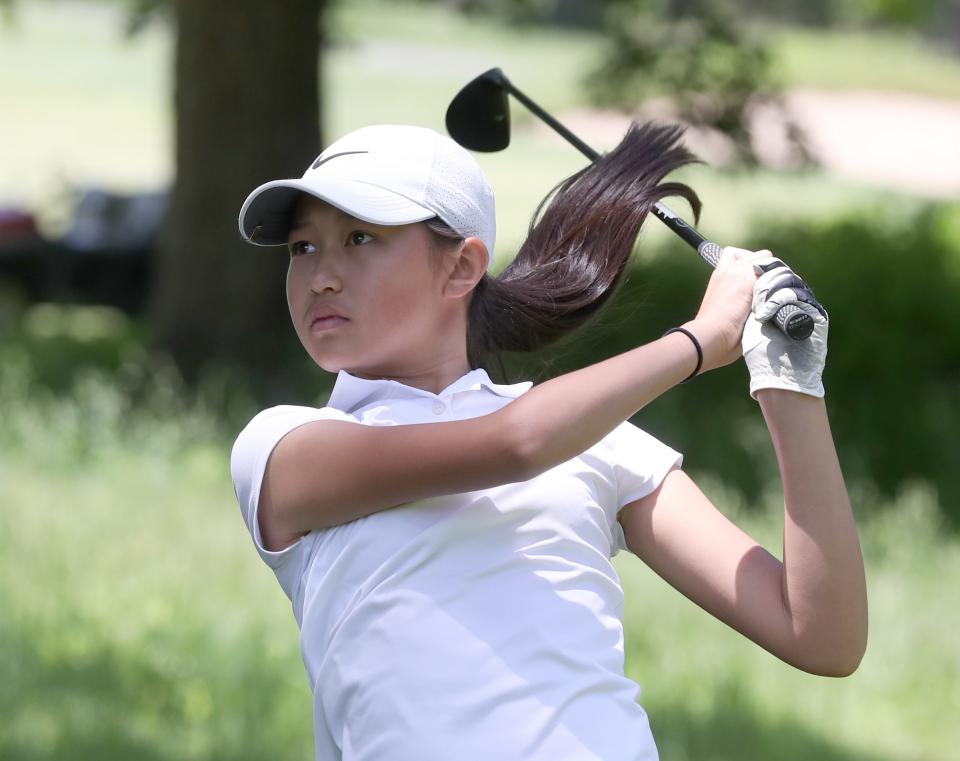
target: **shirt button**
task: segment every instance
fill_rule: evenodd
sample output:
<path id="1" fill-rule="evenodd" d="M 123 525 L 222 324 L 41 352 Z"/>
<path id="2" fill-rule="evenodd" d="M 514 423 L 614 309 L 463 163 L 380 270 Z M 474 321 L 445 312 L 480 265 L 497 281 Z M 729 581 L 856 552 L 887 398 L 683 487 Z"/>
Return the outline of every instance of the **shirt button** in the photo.
<path id="1" fill-rule="evenodd" d="M 432 409 L 433 412 L 438 415 L 444 411 L 445 407 L 442 401 L 437 400 L 433 402 Z"/>

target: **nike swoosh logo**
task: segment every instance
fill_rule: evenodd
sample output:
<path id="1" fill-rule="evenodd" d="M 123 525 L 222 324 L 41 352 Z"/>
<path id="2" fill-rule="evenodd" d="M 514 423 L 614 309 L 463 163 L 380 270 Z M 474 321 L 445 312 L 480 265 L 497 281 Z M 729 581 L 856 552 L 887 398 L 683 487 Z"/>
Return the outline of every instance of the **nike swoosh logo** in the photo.
<path id="1" fill-rule="evenodd" d="M 368 153 L 368 151 L 348 151 L 344 152 L 338 153 L 325 157 L 321 154 L 311 166 L 311 170 L 314 170 L 323 164 L 335 158 L 347 155 Z"/>

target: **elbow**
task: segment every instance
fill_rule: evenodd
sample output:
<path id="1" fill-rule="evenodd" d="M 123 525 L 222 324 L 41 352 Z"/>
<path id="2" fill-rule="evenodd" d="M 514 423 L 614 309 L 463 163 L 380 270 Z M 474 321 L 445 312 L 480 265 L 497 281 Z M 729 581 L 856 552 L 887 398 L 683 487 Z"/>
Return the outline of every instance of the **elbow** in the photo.
<path id="1" fill-rule="evenodd" d="M 852 632 L 843 637 L 836 637 L 831 641 L 817 641 L 808 648 L 806 656 L 794 664 L 806 672 L 819 676 L 838 678 L 847 677 L 855 673 L 862 661 L 866 651 L 867 641 L 866 626 L 862 631 Z"/>
<path id="2" fill-rule="evenodd" d="M 862 660 L 864 651 L 852 654 L 831 654 L 828 658 L 820 660 L 809 668 L 803 669 L 812 674 L 825 677 L 840 678 L 851 676 L 858 668 Z"/>
<path id="3" fill-rule="evenodd" d="M 852 641 L 839 653 L 832 673 L 826 674 L 827 676 L 840 677 L 846 677 L 852 675 L 859 667 L 865 655 L 867 644 L 867 636 L 866 625 L 864 625 L 862 632 L 852 638 Z"/>

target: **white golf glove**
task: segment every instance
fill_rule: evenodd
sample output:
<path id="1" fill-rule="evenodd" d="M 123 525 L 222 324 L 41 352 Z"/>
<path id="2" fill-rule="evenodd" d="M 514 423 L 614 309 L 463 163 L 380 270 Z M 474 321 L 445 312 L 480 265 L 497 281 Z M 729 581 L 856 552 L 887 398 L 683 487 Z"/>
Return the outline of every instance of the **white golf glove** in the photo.
<path id="1" fill-rule="evenodd" d="M 807 285 L 779 259 L 769 257 L 753 264 L 759 276 L 754 287 L 752 312 L 747 318 L 742 337 L 743 356 L 750 373 L 750 394 L 755 400 L 757 390 L 768 388 L 786 389 L 822 398 L 825 393 L 821 378 L 827 351 L 828 315 Z M 808 339 L 797 341 L 786 336 L 771 319 L 781 307 L 791 303 L 809 315 L 815 324 L 813 332 Z"/>

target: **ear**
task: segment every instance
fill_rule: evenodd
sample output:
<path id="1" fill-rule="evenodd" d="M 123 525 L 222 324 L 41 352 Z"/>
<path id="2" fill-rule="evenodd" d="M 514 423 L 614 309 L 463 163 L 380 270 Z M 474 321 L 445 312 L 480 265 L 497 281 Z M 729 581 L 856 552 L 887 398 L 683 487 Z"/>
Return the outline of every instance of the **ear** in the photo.
<path id="1" fill-rule="evenodd" d="M 449 255 L 453 258 L 452 263 L 448 263 L 448 275 L 443 288 L 443 295 L 452 298 L 462 298 L 468 295 L 487 271 L 488 253 L 485 245 L 478 237 L 467 237 L 462 244 Z"/>

